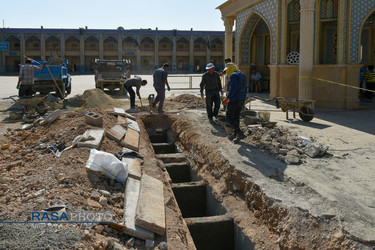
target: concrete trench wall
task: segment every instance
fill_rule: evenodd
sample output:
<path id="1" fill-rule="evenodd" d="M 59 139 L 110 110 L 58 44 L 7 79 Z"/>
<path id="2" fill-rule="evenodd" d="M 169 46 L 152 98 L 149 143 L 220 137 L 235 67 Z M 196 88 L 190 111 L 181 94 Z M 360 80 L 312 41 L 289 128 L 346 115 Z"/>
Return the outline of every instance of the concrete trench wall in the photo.
<path id="1" fill-rule="evenodd" d="M 291 210 L 282 206 L 279 201 L 268 197 L 250 176 L 245 175 L 232 166 L 228 162 L 211 144 L 207 143 L 188 120 L 174 116 L 164 117 L 160 120 L 146 116 L 143 120 L 148 132 L 161 127 L 167 135 L 167 141 L 175 144 L 185 153 L 190 170 L 179 168 L 186 163 L 181 163 L 179 167 L 173 167 L 171 162 L 166 163 L 170 177 L 175 180 L 173 186 L 175 198 L 178 202 L 179 196 L 178 192 L 179 183 L 191 182 L 204 180 L 206 185 L 206 200 L 214 199 L 204 203 L 202 196 L 198 204 L 216 204 L 209 207 L 223 207 L 222 211 L 214 211 L 206 213 L 214 216 L 188 218 L 187 216 L 183 216 L 188 226 L 195 243 L 202 240 L 201 232 L 209 231 L 195 228 L 202 222 L 201 218 L 210 218 L 205 222 L 211 226 L 210 230 L 216 232 L 216 227 L 227 223 L 209 221 L 214 217 L 222 218 L 229 215 L 232 219 L 231 234 L 233 238 L 233 243 L 229 249 L 253 249 L 258 248 L 258 243 L 252 236 L 257 237 L 250 231 L 256 231 L 262 228 L 267 230 L 273 247 L 278 248 L 338 248 L 353 246 L 347 236 L 343 235 L 336 239 L 331 235 L 342 234 L 340 227 L 328 218 L 315 218 L 307 212 L 296 209 Z M 208 233 L 203 242 L 199 243 L 201 247 L 211 240 L 216 241 L 220 236 L 211 237 Z M 216 191 L 224 186 L 225 191 L 233 195 L 223 198 Z M 238 201 L 238 208 L 233 208 L 233 200 L 234 195 Z M 312 232 L 314 237 L 305 237 L 302 232 Z M 247 215 L 252 218 L 243 218 L 244 210 Z M 182 196 L 188 194 L 183 190 Z M 187 196 L 194 196 L 195 192 Z M 183 173 L 175 173 L 179 171 Z M 228 210 L 228 206 L 232 208 Z"/>
<path id="2" fill-rule="evenodd" d="M 173 183 L 172 188 L 174 195 L 183 216 L 187 224 L 197 249 L 253 249 L 253 245 L 250 240 L 234 222 L 231 214 L 224 208 L 219 201 L 220 197 L 217 196 L 206 182 L 194 172 L 191 166 L 191 160 L 187 158 L 183 162 L 178 155 L 183 153 L 175 143 L 179 136 L 169 128 L 170 122 L 166 121 L 160 122 L 150 121 L 146 118 L 143 119 L 152 146 L 157 157 L 163 161 L 167 171 Z"/>

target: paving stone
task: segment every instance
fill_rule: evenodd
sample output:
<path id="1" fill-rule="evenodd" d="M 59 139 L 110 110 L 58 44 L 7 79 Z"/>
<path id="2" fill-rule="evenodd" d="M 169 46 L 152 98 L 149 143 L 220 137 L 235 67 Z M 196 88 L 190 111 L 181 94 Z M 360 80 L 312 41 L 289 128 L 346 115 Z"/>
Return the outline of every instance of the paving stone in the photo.
<path id="1" fill-rule="evenodd" d="M 144 240 L 147 239 L 154 240 L 154 233 L 144 229 L 140 227 L 135 225 L 135 220 L 137 205 L 139 199 L 140 189 L 140 181 L 135 179 L 131 177 L 128 177 L 125 190 L 124 211 L 124 225 L 126 228 L 124 232 L 130 235 Z"/>
<path id="2" fill-rule="evenodd" d="M 141 180 L 141 174 L 142 176 L 141 168 L 141 164 L 140 166 L 141 160 L 138 158 L 122 158 L 122 162 L 126 163 L 128 166 L 128 176 L 138 180 Z"/>
<path id="3" fill-rule="evenodd" d="M 131 119 L 135 121 L 136 120 L 136 116 L 135 118 L 134 116 L 127 113 L 126 112 L 124 109 L 120 108 L 114 108 L 114 114 L 120 116 L 126 117 Z"/>
<path id="4" fill-rule="evenodd" d="M 165 209 L 164 204 L 163 183 L 160 181 L 150 176 L 144 174 L 143 176 L 142 174 L 140 193 L 136 213 L 135 224 L 141 227 L 158 234 L 163 235 L 165 231 Z"/>
<path id="5" fill-rule="evenodd" d="M 120 108 L 115 108 L 113 109 L 115 114 L 116 115 L 125 116 L 126 113 L 124 109 Z"/>
<path id="6" fill-rule="evenodd" d="M 126 125 L 127 123 L 125 122 L 127 122 L 125 117 L 119 116 L 117 116 L 117 124 L 122 125 Z"/>
<path id="7" fill-rule="evenodd" d="M 122 138 L 124 137 L 126 133 L 126 129 L 125 129 L 120 125 L 118 124 L 113 127 L 108 131 L 106 132 L 106 136 L 111 139 L 116 141 L 117 142 L 121 142 Z"/>
<path id="8" fill-rule="evenodd" d="M 78 141 L 77 147 L 86 147 L 98 149 L 100 147 L 105 131 L 105 129 L 100 129 L 96 130 L 92 129 L 91 130 L 87 130 L 84 134 L 85 137 L 92 137 L 95 139 L 79 142 Z"/>
<path id="9" fill-rule="evenodd" d="M 123 145 L 127 148 L 134 150 L 134 151 L 138 151 L 139 149 L 139 139 L 140 137 L 139 132 L 136 131 L 130 128 L 129 127 L 126 133 L 125 137 L 123 141 Z"/>
<path id="10" fill-rule="evenodd" d="M 130 128 L 137 131 L 138 132 L 140 132 L 139 126 L 137 122 L 131 119 L 127 118 L 128 129 L 129 128 Z"/>

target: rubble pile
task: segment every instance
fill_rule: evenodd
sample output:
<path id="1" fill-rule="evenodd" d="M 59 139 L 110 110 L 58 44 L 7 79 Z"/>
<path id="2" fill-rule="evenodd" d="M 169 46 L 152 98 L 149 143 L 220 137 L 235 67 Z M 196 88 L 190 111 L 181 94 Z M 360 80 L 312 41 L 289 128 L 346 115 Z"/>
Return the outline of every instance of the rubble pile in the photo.
<path id="1" fill-rule="evenodd" d="M 39 211 L 55 205 L 64 205 L 71 211 L 94 211 L 112 214 L 114 222 L 120 223 L 123 218 L 124 210 L 124 193 L 125 185 L 102 174 L 87 169 L 85 165 L 90 155 L 90 148 L 73 146 L 67 150 L 62 150 L 72 145 L 74 140 L 89 130 L 97 130 L 99 128 L 85 123 L 85 115 L 90 112 L 103 117 L 102 129 L 109 130 L 119 122 L 115 116 L 98 108 L 83 112 L 60 112 L 54 113 L 49 117 L 58 117 L 53 120 L 43 119 L 31 126 L 26 126 L 22 129 L 8 129 L 0 139 L 0 190 L 0 220 L 5 221 L 31 221 L 32 211 Z M 76 241 L 75 246 L 71 240 L 69 247 L 104 249 L 108 246 L 131 240 L 131 237 L 117 230 L 105 225 L 101 225 L 68 224 L 61 227 L 77 229 L 78 233 L 70 237 Z M 123 147 L 116 141 L 104 136 L 98 149 L 113 154 L 123 152 Z M 145 243 L 133 238 L 132 248 Z M 101 92 L 96 90 L 88 99 L 89 101 L 101 97 L 95 94 Z M 10 230 L 8 225 L 2 224 L 0 231 L 6 232 Z M 9 246 L 19 246 L 18 243 L 13 245 L 9 243 Z M 106 99 L 103 99 L 99 102 L 104 103 Z M 62 153 L 57 158 L 57 152 Z M 51 241 L 57 240 L 51 237 Z"/>
<path id="2" fill-rule="evenodd" d="M 205 109 L 206 105 L 205 103 L 205 99 L 203 99 L 194 95 L 188 94 L 183 94 L 176 97 L 170 99 L 171 101 L 180 103 L 184 104 L 184 107 L 188 109 Z"/>
<path id="3" fill-rule="evenodd" d="M 308 139 L 290 132 L 287 128 L 281 127 L 276 127 L 270 128 L 259 125 L 247 125 L 247 137 L 244 141 L 257 147 L 261 150 L 273 155 L 274 155 L 282 161 L 288 164 L 299 164 L 304 162 L 307 156 L 312 158 L 317 157 L 322 157 L 328 152 L 329 146 L 314 142 L 313 138 Z"/>

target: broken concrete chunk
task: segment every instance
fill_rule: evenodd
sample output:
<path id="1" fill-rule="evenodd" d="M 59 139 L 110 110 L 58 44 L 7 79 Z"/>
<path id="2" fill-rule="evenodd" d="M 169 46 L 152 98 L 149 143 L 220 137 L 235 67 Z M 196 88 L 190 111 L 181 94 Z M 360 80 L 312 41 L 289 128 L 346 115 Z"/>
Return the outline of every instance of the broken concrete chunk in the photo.
<path id="1" fill-rule="evenodd" d="M 96 130 L 87 130 L 84 134 L 83 136 L 87 138 L 91 138 L 90 137 L 94 138 L 93 140 L 83 141 L 81 141 L 77 143 L 77 147 L 86 147 L 98 149 L 100 147 L 105 131 L 105 129 L 100 129 Z"/>
<path id="2" fill-rule="evenodd" d="M 319 155 L 320 151 L 320 145 L 314 143 L 310 143 L 305 147 L 304 151 L 306 155 L 307 154 L 309 157 L 313 158 Z"/>
<path id="3" fill-rule="evenodd" d="M 289 151 L 285 157 L 285 162 L 288 164 L 299 164 L 301 160 L 300 161 L 300 157 L 298 151 L 294 149 L 294 150 Z"/>
<path id="4" fill-rule="evenodd" d="M 42 121 L 41 120 L 40 125 L 45 125 L 49 123 L 51 123 L 56 120 L 62 115 L 62 111 L 61 110 L 57 110 L 55 111 L 48 116 Z"/>
<path id="5" fill-rule="evenodd" d="M 111 139 L 116 141 L 117 142 L 121 142 L 122 138 L 125 136 L 126 132 L 126 131 L 121 125 L 117 124 L 108 131 L 106 132 L 106 136 Z"/>
<path id="6" fill-rule="evenodd" d="M 158 234 L 163 235 L 165 231 L 165 211 L 164 204 L 163 183 L 160 181 L 150 176 L 143 174 L 141 181 L 141 185 L 139 198 L 136 213 L 135 224 L 141 227 Z"/>
<path id="7" fill-rule="evenodd" d="M 317 156 L 322 156 L 328 152 L 329 146 L 327 145 L 323 145 L 315 143 L 308 143 L 304 149 L 304 153 L 308 155 L 309 157 L 313 158 Z"/>

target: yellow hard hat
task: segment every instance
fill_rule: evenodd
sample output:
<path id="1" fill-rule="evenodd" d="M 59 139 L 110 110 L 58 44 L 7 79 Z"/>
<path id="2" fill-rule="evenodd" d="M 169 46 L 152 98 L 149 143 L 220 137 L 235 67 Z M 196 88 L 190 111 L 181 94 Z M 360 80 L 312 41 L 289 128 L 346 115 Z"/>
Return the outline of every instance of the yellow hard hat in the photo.
<path id="1" fill-rule="evenodd" d="M 224 70 L 229 77 L 233 72 L 238 71 L 239 71 L 239 70 L 235 64 L 231 63 L 227 63 L 225 68 Z"/>

